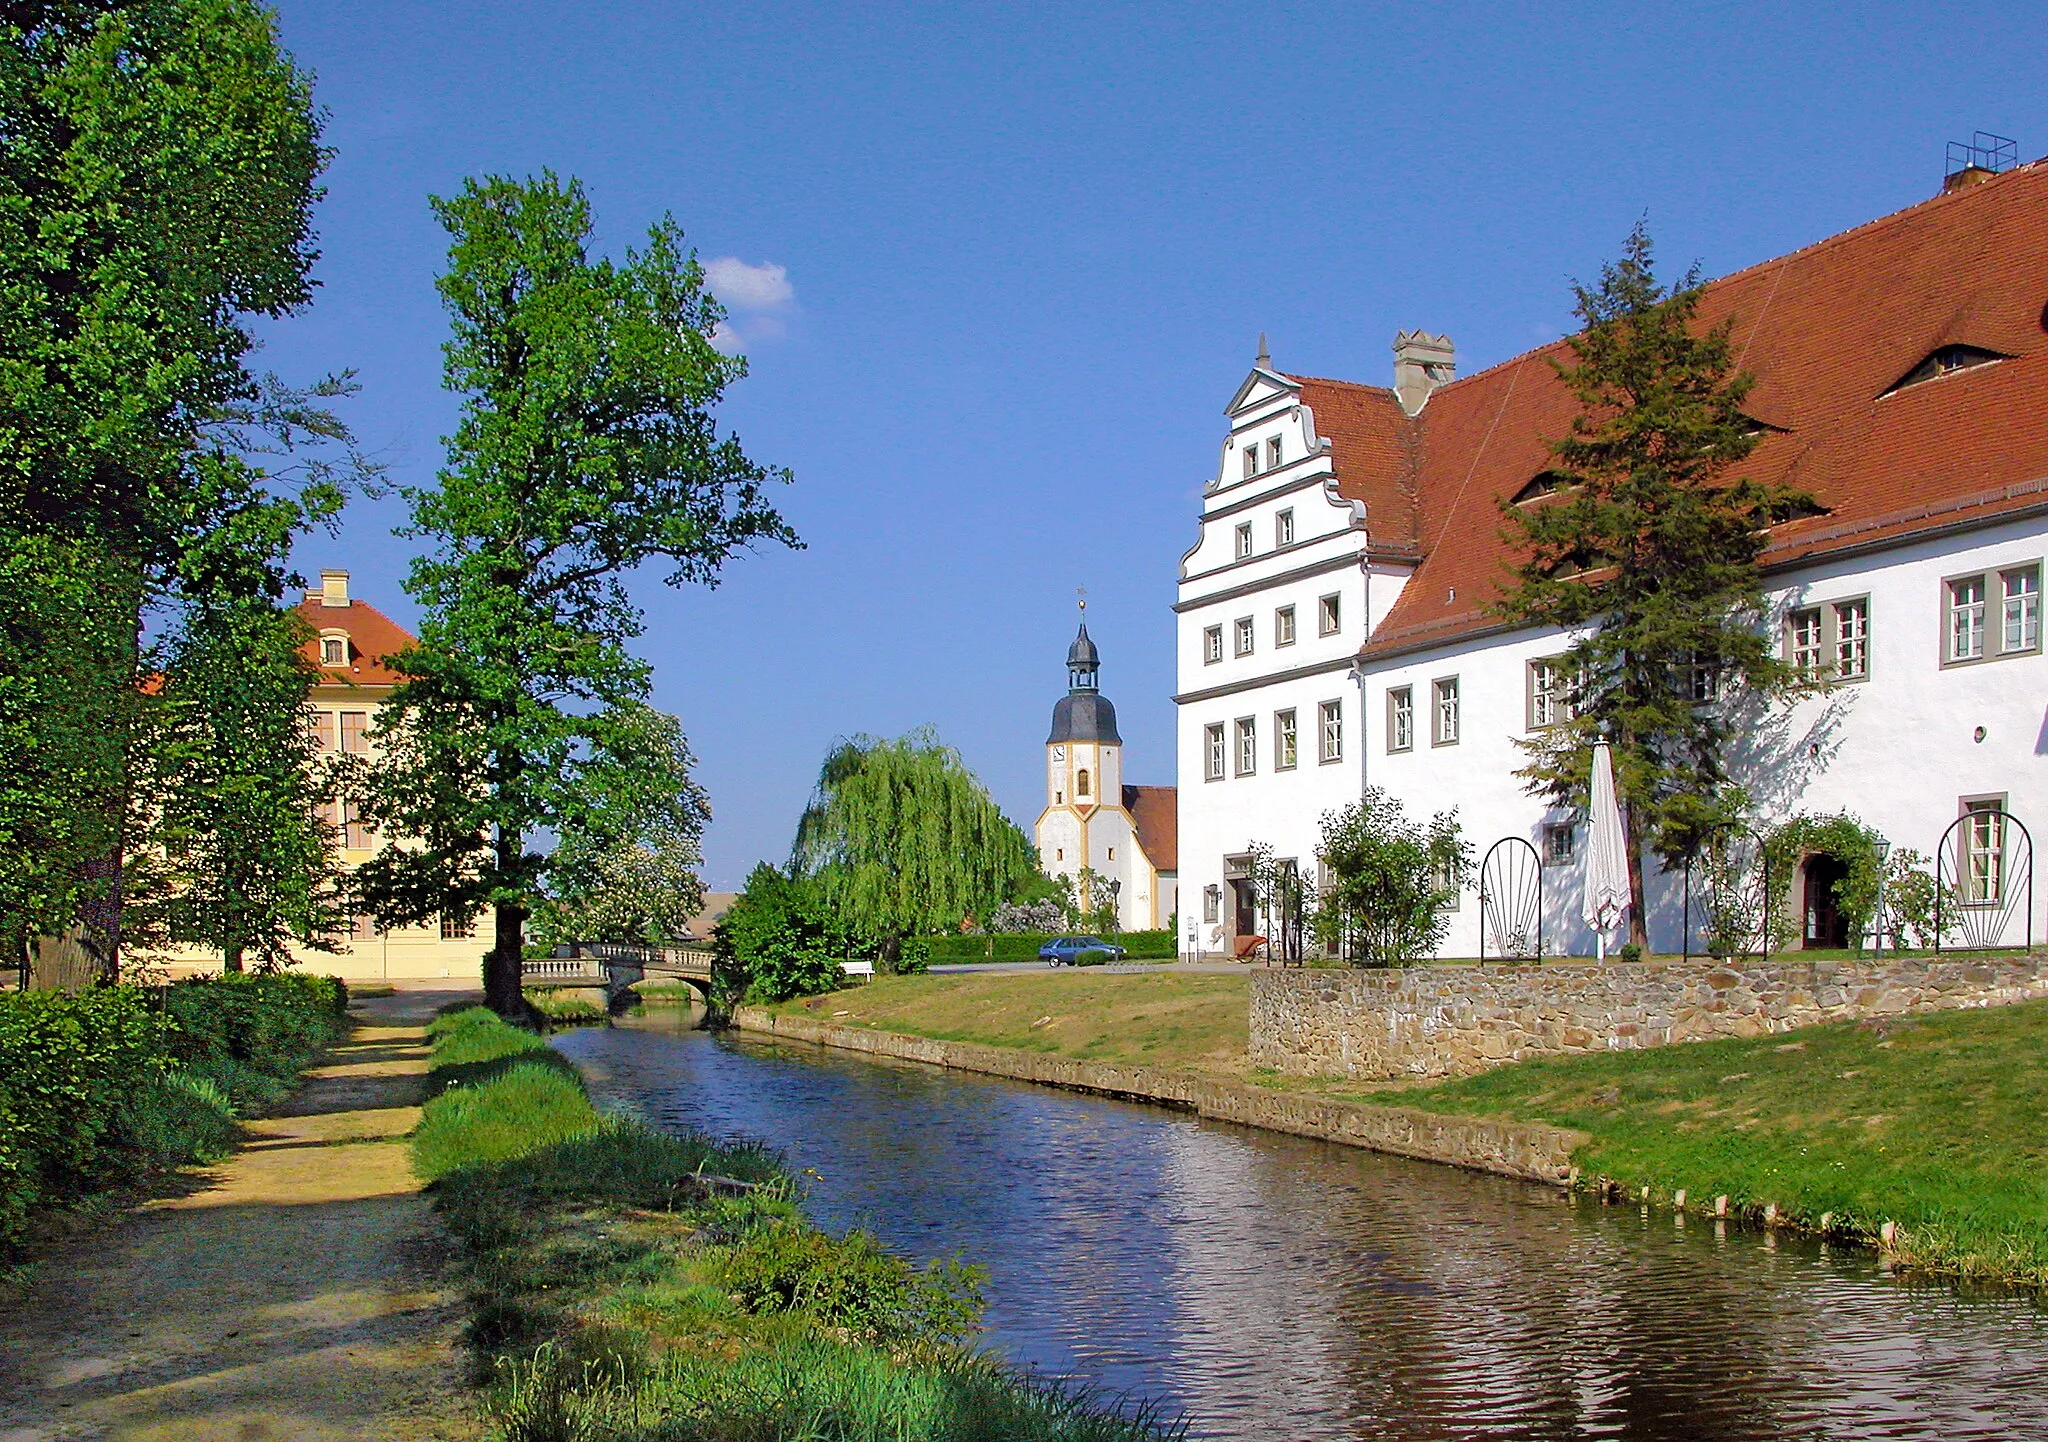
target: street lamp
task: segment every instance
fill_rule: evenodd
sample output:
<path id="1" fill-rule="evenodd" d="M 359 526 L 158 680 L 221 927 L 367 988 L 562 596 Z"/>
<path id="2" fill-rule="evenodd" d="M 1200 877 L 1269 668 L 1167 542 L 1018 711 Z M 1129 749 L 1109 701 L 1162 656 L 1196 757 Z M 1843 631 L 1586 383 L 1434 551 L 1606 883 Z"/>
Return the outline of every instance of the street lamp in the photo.
<path id="1" fill-rule="evenodd" d="M 1888 859 L 1891 849 L 1889 840 L 1881 836 L 1873 844 L 1879 870 L 1875 907 L 1876 932 L 1873 955 L 1881 956 L 1884 942 L 1884 888 Z"/>
<path id="2" fill-rule="evenodd" d="M 1120 896 L 1121 884 L 1120 879 L 1112 878 L 1108 884 L 1112 902 L 1113 924 L 1112 928 L 1113 933 L 1120 932 L 1121 926 L 1120 908 L 1118 902 Z"/>

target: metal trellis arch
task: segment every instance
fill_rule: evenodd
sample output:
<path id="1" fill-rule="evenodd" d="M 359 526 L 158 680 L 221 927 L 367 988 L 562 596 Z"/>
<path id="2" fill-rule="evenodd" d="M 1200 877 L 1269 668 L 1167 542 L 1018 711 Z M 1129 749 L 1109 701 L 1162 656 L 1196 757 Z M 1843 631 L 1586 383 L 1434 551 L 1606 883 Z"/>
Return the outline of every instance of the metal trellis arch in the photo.
<path id="1" fill-rule="evenodd" d="M 1536 847 L 1524 837 L 1509 836 L 1491 845 L 1480 867 L 1479 890 L 1480 920 L 1479 958 L 1486 961 L 1489 937 L 1493 942 L 1497 958 L 1543 958 L 1543 868 Z"/>
<path id="2" fill-rule="evenodd" d="M 1934 951 L 1944 951 L 1944 937 L 1952 927 L 1960 932 L 1961 944 L 1948 950 L 1987 950 L 2016 944 L 2006 939 L 2015 911 L 2021 912 L 2025 947 L 2033 943 L 2033 883 L 2031 834 L 2025 824 L 1999 806 L 1965 812 L 1946 828 L 1937 847 L 1935 903 Z"/>

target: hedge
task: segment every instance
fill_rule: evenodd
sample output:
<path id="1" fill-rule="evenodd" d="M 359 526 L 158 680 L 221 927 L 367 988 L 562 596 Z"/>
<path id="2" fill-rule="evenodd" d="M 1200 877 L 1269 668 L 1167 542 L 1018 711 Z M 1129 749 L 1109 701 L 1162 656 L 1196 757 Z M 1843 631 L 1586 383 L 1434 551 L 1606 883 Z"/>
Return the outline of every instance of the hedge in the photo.
<path id="1" fill-rule="evenodd" d="M 1028 961 L 1037 959 L 1039 948 L 1056 935 L 1074 935 L 1087 933 L 1072 931 L 1052 934 L 1007 933 L 990 935 L 941 935 L 927 938 L 931 948 L 929 960 L 933 964 L 952 964 L 987 961 Z M 1131 960 L 1172 960 L 1178 956 L 1175 933 L 1169 929 L 1104 935 L 1103 939 L 1125 947 Z"/>
<path id="2" fill-rule="evenodd" d="M 0 1258 L 16 1250 L 35 1212 L 161 1170 L 222 1153 L 232 1145 L 235 1112 L 283 1096 L 300 1070 L 341 1034 L 347 995 L 338 981 L 301 976 L 241 976 L 185 981 L 158 990 L 119 985 L 72 994 L 41 992 L 0 994 Z"/>

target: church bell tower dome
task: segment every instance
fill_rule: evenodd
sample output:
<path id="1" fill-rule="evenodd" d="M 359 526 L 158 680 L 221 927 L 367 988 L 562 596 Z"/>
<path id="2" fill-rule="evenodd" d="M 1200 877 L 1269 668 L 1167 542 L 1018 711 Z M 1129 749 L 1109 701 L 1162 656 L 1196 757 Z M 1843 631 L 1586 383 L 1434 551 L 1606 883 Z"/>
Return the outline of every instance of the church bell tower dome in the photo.
<path id="1" fill-rule="evenodd" d="M 1097 689 L 1100 663 L 1099 652 L 1088 634 L 1084 620 L 1068 653 L 1069 693 L 1056 704 L 1048 743 L 1092 742 L 1120 745 L 1114 707 Z"/>

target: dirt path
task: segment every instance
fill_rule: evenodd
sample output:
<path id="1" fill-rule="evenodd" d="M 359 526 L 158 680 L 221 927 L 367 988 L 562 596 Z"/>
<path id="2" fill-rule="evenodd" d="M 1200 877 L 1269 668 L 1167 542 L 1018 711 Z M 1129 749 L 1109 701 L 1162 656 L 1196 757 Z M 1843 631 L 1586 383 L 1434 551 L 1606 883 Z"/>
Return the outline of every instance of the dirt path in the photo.
<path id="1" fill-rule="evenodd" d="M 442 1279 L 453 1253 L 411 1174 L 404 1136 L 416 1122 L 427 1058 L 422 1023 L 449 994 L 405 993 L 360 1004 L 357 1028 L 279 1114 L 247 1124 L 248 1142 L 234 1157 L 196 1176 L 190 1194 L 154 1201 L 112 1220 L 95 1235 L 44 1259 L 23 1291 L 0 1295 L 0 1442 L 98 1438 L 132 1442 L 335 1442 L 341 1439 L 458 1439 L 478 1436 L 455 1342 L 460 1301 Z"/>

